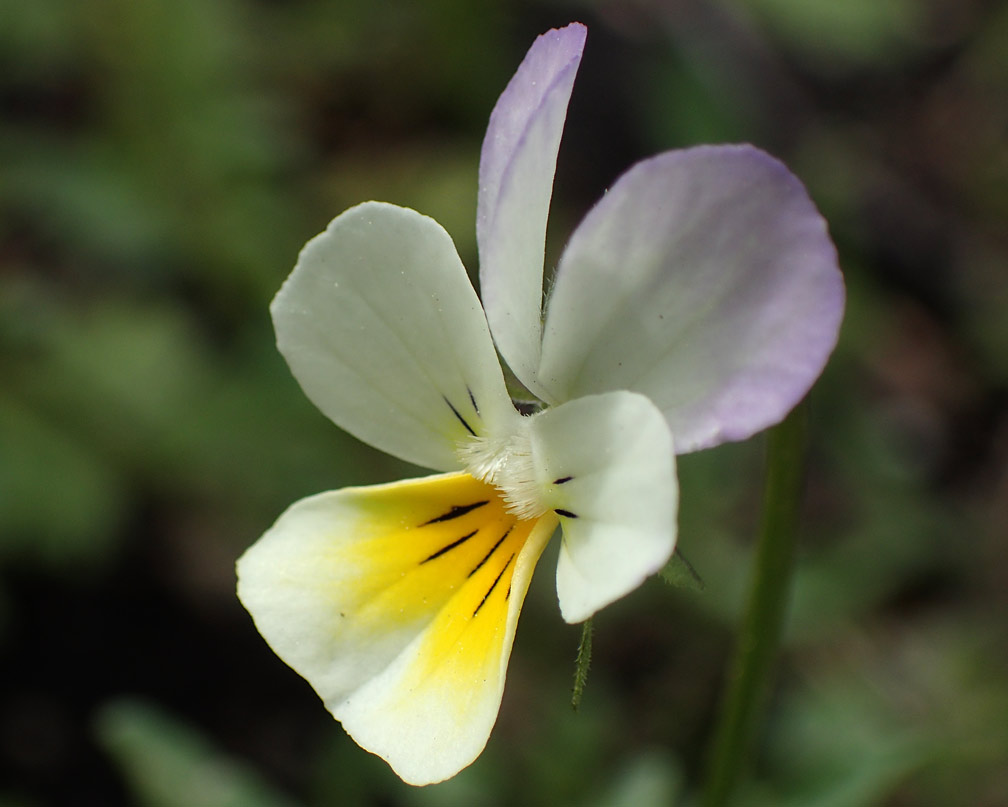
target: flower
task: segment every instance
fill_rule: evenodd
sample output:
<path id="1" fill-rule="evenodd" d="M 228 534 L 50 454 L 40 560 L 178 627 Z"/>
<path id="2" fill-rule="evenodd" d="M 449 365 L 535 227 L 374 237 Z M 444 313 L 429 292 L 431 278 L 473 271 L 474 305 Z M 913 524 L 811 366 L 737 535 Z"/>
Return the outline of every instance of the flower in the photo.
<path id="1" fill-rule="evenodd" d="M 271 307 L 280 350 L 307 396 L 335 423 L 373 447 L 442 473 L 396 483 L 324 493 L 296 502 L 238 561 L 238 595 L 274 652 L 309 681 L 334 716 L 362 747 L 383 757 L 406 782 L 422 785 L 448 778 L 473 761 L 485 746 L 499 709 L 517 619 L 536 562 L 559 523 L 562 533 L 556 581 L 562 617 L 576 623 L 629 592 L 667 563 L 675 545 L 677 496 L 674 455 L 746 437 L 780 420 L 809 389 L 836 342 L 845 294 L 827 228 L 799 182 L 779 162 L 750 146 L 704 147 L 668 152 L 638 163 L 617 180 L 576 229 L 561 258 L 543 317 L 542 286 L 546 222 L 559 143 L 587 29 L 574 24 L 538 37 L 492 112 L 480 161 L 477 221 L 482 307 L 448 234 L 433 220 L 409 209 L 372 201 L 347 210 L 307 244 Z M 546 407 L 530 416 L 520 414 L 510 400 L 494 344 L 515 375 Z"/>

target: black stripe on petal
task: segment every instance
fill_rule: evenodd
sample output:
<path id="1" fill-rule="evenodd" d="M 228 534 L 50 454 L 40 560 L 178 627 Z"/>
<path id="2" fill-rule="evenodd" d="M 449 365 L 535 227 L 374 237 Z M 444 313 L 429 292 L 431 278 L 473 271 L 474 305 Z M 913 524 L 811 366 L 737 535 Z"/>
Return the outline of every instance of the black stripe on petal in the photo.
<path id="1" fill-rule="evenodd" d="M 501 537 L 477 565 L 470 572 L 467 576 L 467 578 L 471 577 L 486 563 L 496 550 L 507 537 L 510 534 L 513 524 Z"/>
<path id="2" fill-rule="evenodd" d="M 554 512 L 558 515 L 569 518 L 578 518 L 578 515 L 571 511 L 559 508 L 555 508 Z"/>
<path id="3" fill-rule="evenodd" d="M 470 504 L 453 506 L 449 511 L 420 525 L 422 526 L 449 521 L 460 517 L 472 511 L 489 503 L 488 500 L 474 502 Z"/>
<path id="4" fill-rule="evenodd" d="M 478 530 L 474 530 L 435 552 L 423 560 L 420 565 L 435 559 L 460 545 L 470 538 L 477 534 Z"/>
<path id="5" fill-rule="evenodd" d="M 476 433 L 451 402 L 447 398 L 443 396 L 444 401 L 449 407 L 455 416 L 472 436 L 476 436 Z"/>
<path id="6" fill-rule="evenodd" d="M 508 560 L 495 579 L 477 607 L 473 613 L 474 618 L 486 601 L 515 557 L 515 553 L 512 553 Z"/>

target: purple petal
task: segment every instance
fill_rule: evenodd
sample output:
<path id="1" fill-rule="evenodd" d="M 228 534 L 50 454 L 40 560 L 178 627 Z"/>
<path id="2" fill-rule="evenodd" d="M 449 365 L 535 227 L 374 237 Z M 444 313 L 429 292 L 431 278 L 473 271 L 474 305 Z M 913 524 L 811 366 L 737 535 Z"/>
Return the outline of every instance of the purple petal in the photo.
<path id="1" fill-rule="evenodd" d="M 574 23 L 562 29 L 549 31 L 537 38 L 493 109 L 483 144 L 480 163 L 477 217 L 477 234 L 483 302 L 498 349 L 521 381 L 533 384 L 539 358 L 541 335 L 542 279 L 546 226 L 558 151 L 570 95 L 587 33 L 585 26 Z"/>
<path id="2" fill-rule="evenodd" d="M 780 420 L 809 390 L 835 345 L 844 307 L 843 282 L 825 224 L 799 181 L 779 161 L 750 146 L 719 146 L 668 152 L 637 164 L 624 174 L 586 216 L 564 251 L 548 306 L 538 383 L 548 401 L 555 402 L 606 390 L 627 389 L 649 396 L 668 418 L 679 454 L 746 437 Z"/>

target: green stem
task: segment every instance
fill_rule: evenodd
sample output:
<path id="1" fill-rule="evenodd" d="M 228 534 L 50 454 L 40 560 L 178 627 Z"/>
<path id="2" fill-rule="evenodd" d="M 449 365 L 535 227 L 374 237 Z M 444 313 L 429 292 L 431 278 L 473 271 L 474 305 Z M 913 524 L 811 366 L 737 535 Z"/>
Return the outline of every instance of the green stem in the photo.
<path id="1" fill-rule="evenodd" d="M 798 514 L 804 473 L 805 407 L 801 403 L 785 420 L 769 432 L 763 516 L 749 595 L 713 738 L 705 785 L 700 803 L 702 807 L 723 807 L 728 804 L 744 772 L 777 652 L 790 589 L 796 544 Z"/>

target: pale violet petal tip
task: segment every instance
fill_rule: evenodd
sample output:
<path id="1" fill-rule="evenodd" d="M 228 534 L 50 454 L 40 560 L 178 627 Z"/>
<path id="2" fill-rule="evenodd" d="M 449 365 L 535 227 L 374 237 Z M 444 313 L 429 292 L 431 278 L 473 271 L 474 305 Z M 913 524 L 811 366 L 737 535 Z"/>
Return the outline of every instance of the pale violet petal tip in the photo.
<path id="1" fill-rule="evenodd" d="M 539 379 L 553 402 L 609 389 L 631 389 L 649 396 L 666 415 L 680 453 L 745 438 L 778 421 L 809 391 L 835 345 L 844 308 L 844 289 L 836 253 L 824 221 L 798 179 L 779 161 L 750 145 L 700 147 L 664 153 L 638 163 L 619 178 L 578 227 L 563 254 L 547 310 Z"/>
<path id="2" fill-rule="evenodd" d="M 498 349 L 520 380 L 535 392 L 535 371 L 538 364 L 541 335 L 542 280 L 546 227 L 559 146 L 571 92 L 585 42 L 586 28 L 575 22 L 565 28 L 544 33 L 534 43 L 493 109 L 481 152 L 477 212 L 477 234 L 483 302 Z"/>
<path id="3" fill-rule="evenodd" d="M 487 226 L 496 206 L 500 179 L 507 166 L 513 159 L 532 121 L 543 112 L 542 108 L 552 90 L 561 84 L 570 84 L 573 79 L 569 74 L 579 66 L 587 34 L 587 28 L 579 23 L 573 23 L 564 28 L 551 30 L 538 36 L 492 110 L 482 148 L 480 162 L 480 198 L 476 229 L 480 232 Z"/>

